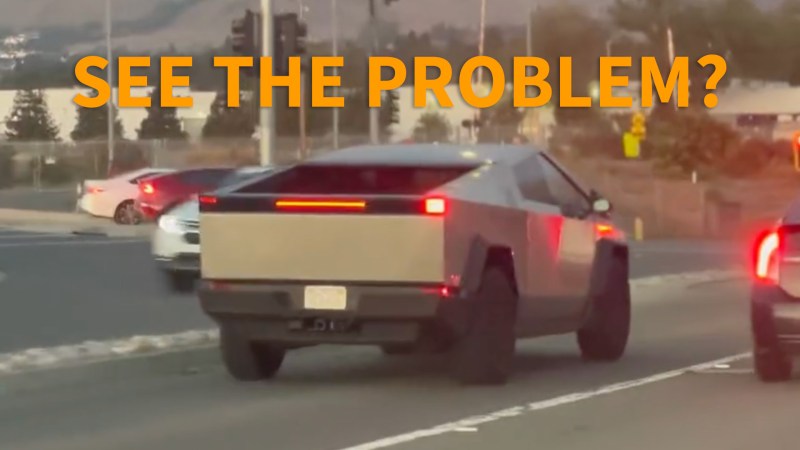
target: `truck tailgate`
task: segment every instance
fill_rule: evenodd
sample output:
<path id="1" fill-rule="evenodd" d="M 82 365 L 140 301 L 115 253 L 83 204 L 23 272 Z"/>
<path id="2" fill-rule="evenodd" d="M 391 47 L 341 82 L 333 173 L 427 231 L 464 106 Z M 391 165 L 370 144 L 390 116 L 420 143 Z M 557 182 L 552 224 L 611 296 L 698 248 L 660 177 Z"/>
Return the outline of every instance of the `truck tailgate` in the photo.
<path id="1" fill-rule="evenodd" d="M 439 283 L 444 279 L 444 222 L 441 218 L 415 215 L 284 214 L 266 213 L 209 212 L 201 215 L 201 267 L 203 278 L 221 280 L 336 281 L 408 283 Z"/>

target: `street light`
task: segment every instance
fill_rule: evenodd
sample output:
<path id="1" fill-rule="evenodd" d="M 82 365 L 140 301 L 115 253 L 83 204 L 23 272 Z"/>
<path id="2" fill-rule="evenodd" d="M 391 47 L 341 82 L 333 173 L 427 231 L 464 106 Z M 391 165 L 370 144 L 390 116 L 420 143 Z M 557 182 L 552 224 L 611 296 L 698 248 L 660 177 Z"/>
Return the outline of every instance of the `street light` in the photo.
<path id="1" fill-rule="evenodd" d="M 114 153 L 114 145 L 115 105 L 113 92 L 115 91 L 112 84 L 114 63 L 112 59 L 112 23 L 111 0 L 106 0 L 106 13 L 105 24 L 108 67 L 107 74 L 107 82 L 111 90 L 111 94 L 109 103 L 107 107 L 107 119 L 108 153 L 107 174 L 110 176 L 113 167 Z"/>
<path id="2" fill-rule="evenodd" d="M 337 0 L 331 0 L 331 18 L 332 40 L 332 52 L 333 56 L 338 56 L 338 15 Z M 335 150 L 339 150 L 339 108 L 333 108 L 332 115 L 333 147 Z M 334 97 L 338 97 L 339 91 L 338 86 L 333 86 Z M 339 72 L 338 67 L 334 67 L 334 76 L 338 76 Z"/>

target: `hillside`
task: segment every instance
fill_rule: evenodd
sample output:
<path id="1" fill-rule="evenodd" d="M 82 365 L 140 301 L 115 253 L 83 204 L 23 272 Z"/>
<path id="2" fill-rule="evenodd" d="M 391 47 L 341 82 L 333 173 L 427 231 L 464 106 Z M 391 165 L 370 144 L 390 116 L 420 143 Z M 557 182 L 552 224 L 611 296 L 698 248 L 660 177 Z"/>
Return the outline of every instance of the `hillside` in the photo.
<path id="1" fill-rule="evenodd" d="M 179 48 L 220 44 L 229 30 L 231 20 L 242 13 L 246 7 L 258 8 L 259 0 L 113 0 L 116 45 L 125 46 L 132 50 L 162 48 L 172 44 Z M 51 30 L 50 39 L 70 43 L 73 50 L 83 50 L 102 43 L 102 27 L 105 11 L 105 0 L 3 0 L 3 13 L 0 17 L 0 33 Z M 385 19 L 398 22 L 403 29 L 426 29 L 441 21 L 456 26 L 478 26 L 480 0 L 400 0 L 388 8 L 381 8 L 380 14 Z M 355 35 L 365 23 L 367 16 L 366 0 L 338 0 L 341 35 L 349 37 Z M 526 9 L 532 0 L 491 0 L 488 15 L 489 22 L 514 24 L 523 23 Z M 305 0 L 311 38 L 327 38 L 330 34 L 330 0 Z M 298 0 L 273 0 L 276 12 L 298 11 Z M 579 4 L 589 5 L 593 8 L 604 7 L 610 0 L 574 0 Z M 534 0 L 532 4 L 545 4 L 554 0 Z"/>

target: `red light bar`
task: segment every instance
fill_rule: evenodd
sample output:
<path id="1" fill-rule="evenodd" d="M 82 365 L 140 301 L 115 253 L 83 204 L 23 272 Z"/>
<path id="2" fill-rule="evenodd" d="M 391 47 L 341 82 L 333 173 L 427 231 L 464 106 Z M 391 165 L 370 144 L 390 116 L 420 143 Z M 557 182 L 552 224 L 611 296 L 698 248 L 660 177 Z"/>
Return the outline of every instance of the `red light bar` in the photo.
<path id="1" fill-rule="evenodd" d="M 597 234 L 601 236 L 609 236 L 614 234 L 614 230 L 613 226 L 606 224 L 597 224 L 596 227 Z"/>
<path id="2" fill-rule="evenodd" d="M 204 204 L 216 204 L 217 202 L 217 198 L 213 196 L 203 195 L 202 195 L 198 197 L 198 199 L 199 203 Z"/>
<path id="3" fill-rule="evenodd" d="M 776 232 L 771 232 L 762 238 L 758 244 L 756 252 L 756 259 L 755 276 L 760 279 L 765 280 L 775 279 L 772 270 L 776 262 L 776 255 L 780 246 L 780 235 Z"/>
<path id="4" fill-rule="evenodd" d="M 362 210 L 366 208 L 366 202 L 357 200 L 296 200 L 284 199 L 275 201 L 275 207 L 283 209 L 339 209 Z"/>
<path id="5" fill-rule="evenodd" d="M 433 215 L 443 215 L 446 211 L 446 203 L 445 199 L 436 197 L 438 198 L 429 198 L 425 199 L 424 206 L 424 210 L 426 214 Z"/>

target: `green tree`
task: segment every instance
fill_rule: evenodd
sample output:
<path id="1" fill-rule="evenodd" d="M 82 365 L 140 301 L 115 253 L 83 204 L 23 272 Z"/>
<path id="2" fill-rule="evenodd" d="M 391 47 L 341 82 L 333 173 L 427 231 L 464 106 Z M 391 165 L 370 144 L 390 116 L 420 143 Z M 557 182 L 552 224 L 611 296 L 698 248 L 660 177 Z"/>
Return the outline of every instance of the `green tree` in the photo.
<path id="1" fill-rule="evenodd" d="M 450 141 L 451 126 L 445 117 L 441 114 L 437 112 L 425 112 L 419 118 L 413 132 L 413 137 L 415 142 L 434 142 L 445 143 Z"/>
<path id="2" fill-rule="evenodd" d="M 77 105 L 77 122 L 73 130 L 70 135 L 73 141 L 83 141 L 97 139 L 108 139 L 108 105 L 105 104 L 98 108 L 85 108 Z M 123 135 L 123 127 L 119 118 L 116 118 L 114 124 L 114 136 L 120 139 Z M 115 117 L 117 117 L 116 110 L 114 107 Z"/>
<path id="3" fill-rule="evenodd" d="M 202 133 L 204 137 L 251 137 L 255 131 L 255 127 L 250 105 L 241 102 L 240 97 L 240 107 L 233 108 L 228 106 L 227 101 L 227 93 L 220 91 L 217 94 L 210 108 L 210 113 L 203 127 Z"/>
<path id="4" fill-rule="evenodd" d="M 390 127 L 394 124 L 399 123 L 399 116 L 398 95 L 395 91 L 389 91 L 383 99 L 379 113 L 380 133 L 385 136 L 389 136 L 391 132 Z"/>
<path id="5" fill-rule="evenodd" d="M 11 113 L 6 119 L 6 137 L 11 141 L 58 141 L 59 130 L 50 113 L 44 96 L 44 92 L 40 90 L 21 90 L 16 93 Z"/>
<path id="6" fill-rule="evenodd" d="M 187 133 L 183 131 L 181 123 L 177 116 L 176 108 L 161 107 L 160 103 L 160 88 L 156 88 L 151 94 L 152 100 L 151 106 L 147 110 L 147 116 L 142 122 L 137 132 L 139 140 L 162 139 L 172 139 L 181 140 L 187 138 Z"/>

